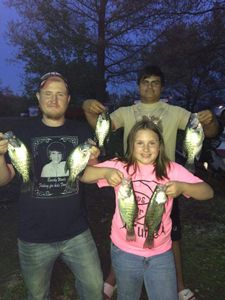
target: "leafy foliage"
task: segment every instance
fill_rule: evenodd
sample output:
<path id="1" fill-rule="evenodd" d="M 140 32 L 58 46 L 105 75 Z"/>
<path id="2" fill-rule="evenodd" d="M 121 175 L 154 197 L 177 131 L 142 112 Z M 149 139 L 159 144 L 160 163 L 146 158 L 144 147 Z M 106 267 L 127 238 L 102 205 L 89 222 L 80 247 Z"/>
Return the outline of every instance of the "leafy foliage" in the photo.
<path id="1" fill-rule="evenodd" d="M 198 24 L 195 23 L 187 24 L 183 21 L 169 28 L 157 43 L 150 48 L 143 57 L 145 61 L 154 61 L 161 64 L 167 75 L 167 83 L 170 87 L 170 93 L 181 100 L 183 99 L 183 105 L 193 111 L 201 107 L 201 109 L 208 108 L 214 104 L 214 106 L 217 98 L 224 98 L 225 88 L 224 90 L 225 70 L 225 23 L 224 10 L 220 10 L 215 6 L 211 16 L 203 20 Z"/>
<path id="2" fill-rule="evenodd" d="M 178 79 L 185 92 L 186 99 L 194 98 L 195 103 L 200 95 L 198 86 L 202 87 L 207 85 L 205 78 L 214 64 L 219 65 L 223 58 L 224 40 L 220 41 L 220 37 L 224 35 L 224 5 L 223 1 L 200 0 L 191 1 L 185 0 L 180 1 L 168 0 L 153 1 L 145 0 L 78 0 L 74 1 L 66 0 L 7 0 L 8 4 L 15 8 L 21 16 L 21 20 L 12 22 L 9 29 L 10 42 L 20 47 L 17 58 L 24 62 L 27 76 L 26 90 L 30 92 L 35 89 L 35 83 L 40 75 L 51 70 L 60 71 L 72 82 L 73 101 L 86 97 L 96 97 L 101 100 L 107 100 L 110 88 L 116 84 L 123 86 L 134 80 L 137 71 L 144 62 L 159 63 L 167 70 L 171 68 L 168 74 L 177 74 L 177 76 L 169 76 L 173 85 L 177 88 Z M 208 61 L 204 55 L 205 51 L 210 51 Z M 194 88 L 190 87 L 194 82 Z M 210 65 L 207 63 L 211 59 Z M 221 76 L 218 72 L 217 77 Z"/>

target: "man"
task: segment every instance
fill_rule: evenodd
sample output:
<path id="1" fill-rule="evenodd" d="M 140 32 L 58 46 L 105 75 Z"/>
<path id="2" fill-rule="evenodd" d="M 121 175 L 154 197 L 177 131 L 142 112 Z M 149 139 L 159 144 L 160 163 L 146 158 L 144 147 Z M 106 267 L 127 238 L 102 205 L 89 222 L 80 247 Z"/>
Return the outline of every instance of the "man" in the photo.
<path id="1" fill-rule="evenodd" d="M 123 127 L 124 129 L 124 134 L 123 138 L 124 142 L 124 149 L 126 152 L 126 142 L 129 132 L 133 125 L 145 115 L 157 123 L 160 122 L 163 129 L 163 136 L 168 157 L 174 161 L 175 159 L 175 154 L 177 133 L 178 129 L 184 130 L 188 122 L 190 116 L 190 112 L 180 107 L 171 105 L 160 101 L 160 96 L 165 83 L 164 75 L 158 66 L 146 66 L 140 73 L 138 80 L 139 89 L 141 102 L 137 104 L 126 107 L 122 107 L 111 113 L 112 126 L 113 130 Z M 190 290 L 185 288 L 182 272 L 181 263 L 181 256 L 179 242 L 181 238 L 177 201 L 175 201 L 175 205 L 173 211 L 174 217 L 172 214 L 173 226 L 172 236 L 173 244 L 173 249 L 176 265 L 179 299 L 180 300 L 195 300 L 194 294 Z M 219 126 L 217 121 L 212 112 L 208 110 L 205 110 L 198 113 L 198 117 L 204 129 L 205 136 L 210 138 L 217 134 Z M 83 109 L 90 125 L 94 128 L 95 126 L 98 114 L 99 114 L 107 109 L 98 101 L 93 99 L 89 99 L 83 102 Z M 112 273 L 110 275 L 110 280 L 106 279 L 106 293 L 110 295 L 111 294 L 110 287 L 108 284 L 113 285 Z"/>
<path id="2" fill-rule="evenodd" d="M 12 129 L 14 133 L 27 147 L 31 154 L 33 161 L 32 165 L 33 169 L 32 188 L 27 192 L 22 192 L 19 201 L 19 232 L 18 243 L 19 255 L 22 272 L 28 292 L 28 300 L 42 300 L 51 299 L 49 290 L 51 274 L 55 260 L 59 257 L 64 261 L 73 273 L 76 279 L 76 288 L 81 299 L 91 300 L 95 299 L 102 300 L 103 278 L 96 246 L 88 227 L 82 193 L 83 185 L 76 180 L 74 188 L 66 189 L 66 183 L 68 175 L 63 176 L 55 174 L 48 177 L 41 177 L 42 167 L 47 163 L 46 150 L 53 142 L 63 144 L 65 149 L 65 159 L 78 144 L 83 143 L 92 134 L 89 127 L 79 122 L 66 120 L 64 116 L 70 100 L 69 90 L 66 79 L 59 73 L 51 72 L 43 76 L 40 83 L 39 92 L 36 94 L 42 114 L 41 118 L 29 120 Z M 8 142 L 0 132 L 0 186 L 6 185 L 12 180 L 16 172 L 7 155 Z M 95 147 L 91 147 L 91 159 L 97 158 L 99 150 Z"/>

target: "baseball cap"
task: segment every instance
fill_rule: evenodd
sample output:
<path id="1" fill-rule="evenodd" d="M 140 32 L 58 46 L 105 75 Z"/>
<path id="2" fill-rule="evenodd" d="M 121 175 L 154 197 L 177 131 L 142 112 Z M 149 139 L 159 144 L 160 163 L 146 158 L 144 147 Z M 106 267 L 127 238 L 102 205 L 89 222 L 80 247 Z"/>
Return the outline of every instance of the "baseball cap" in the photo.
<path id="1" fill-rule="evenodd" d="M 40 78 L 40 81 L 39 88 L 42 88 L 48 79 L 52 77 L 56 77 L 61 78 L 64 82 L 68 91 L 69 91 L 68 82 L 66 78 L 61 74 L 57 72 L 49 72 L 45 74 Z"/>

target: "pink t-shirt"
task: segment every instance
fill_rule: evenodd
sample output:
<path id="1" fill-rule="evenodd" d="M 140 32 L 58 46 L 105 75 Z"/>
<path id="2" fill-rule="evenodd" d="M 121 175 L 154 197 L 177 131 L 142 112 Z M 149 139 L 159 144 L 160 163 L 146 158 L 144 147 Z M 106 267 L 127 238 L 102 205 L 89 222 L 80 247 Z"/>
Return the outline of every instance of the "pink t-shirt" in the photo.
<path id="1" fill-rule="evenodd" d="M 170 217 L 171 210 L 172 208 L 173 198 L 170 197 L 165 204 L 165 211 L 163 215 L 161 225 L 157 235 L 154 239 L 154 244 L 152 248 L 143 248 L 143 246 L 147 236 L 147 229 L 144 228 L 144 224 L 145 216 L 149 201 L 157 183 L 164 184 L 169 181 L 184 181 L 190 183 L 202 182 L 202 180 L 195 176 L 182 166 L 172 161 L 168 173 L 169 180 L 157 180 L 153 171 L 153 165 L 142 165 L 138 168 L 136 173 L 132 177 L 133 187 L 138 205 L 138 216 L 135 222 L 135 229 L 136 241 L 126 241 L 126 229 L 121 219 L 118 204 L 118 192 L 120 185 L 119 185 L 114 188 L 116 197 L 116 207 L 112 222 L 111 233 L 111 240 L 116 246 L 126 252 L 145 257 L 149 257 L 155 255 L 163 253 L 171 249 L 172 244 L 171 237 L 171 231 L 172 223 Z M 98 167 L 106 167 L 115 168 L 119 170 L 123 173 L 125 178 L 131 176 L 127 174 L 124 162 L 116 160 L 109 160 L 96 165 Z M 108 186 L 107 180 L 98 180 L 98 186 L 101 187 Z M 133 170 L 131 167 L 129 173 L 133 174 Z"/>

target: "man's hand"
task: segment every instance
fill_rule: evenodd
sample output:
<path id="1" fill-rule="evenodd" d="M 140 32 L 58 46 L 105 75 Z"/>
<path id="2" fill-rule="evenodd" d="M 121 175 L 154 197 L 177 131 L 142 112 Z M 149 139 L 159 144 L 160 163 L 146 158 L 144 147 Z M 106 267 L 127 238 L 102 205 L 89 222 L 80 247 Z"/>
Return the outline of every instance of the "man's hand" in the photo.
<path id="1" fill-rule="evenodd" d="M 206 125 L 207 125 L 213 122 L 214 121 L 214 117 L 213 113 L 209 110 L 205 110 L 198 112 L 198 117 L 199 121 L 203 126 Z"/>
<path id="2" fill-rule="evenodd" d="M 3 133 L 0 132 L 0 155 L 3 155 L 7 152 L 8 148 L 8 140 L 6 139 L 4 139 L 4 137 Z"/>
<path id="3" fill-rule="evenodd" d="M 219 123 L 217 119 L 213 113 L 209 110 L 205 110 L 198 112 L 198 117 L 199 121 L 202 125 L 204 131 L 205 137 L 209 138 L 213 138 L 217 136 L 219 134 L 220 128 Z"/>
<path id="4" fill-rule="evenodd" d="M 98 100 L 92 99 L 88 99 L 84 101 L 82 107 L 84 111 L 84 112 L 93 114 L 97 114 L 97 115 L 105 111 L 106 111 L 106 107 L 100 102 Z"/>

